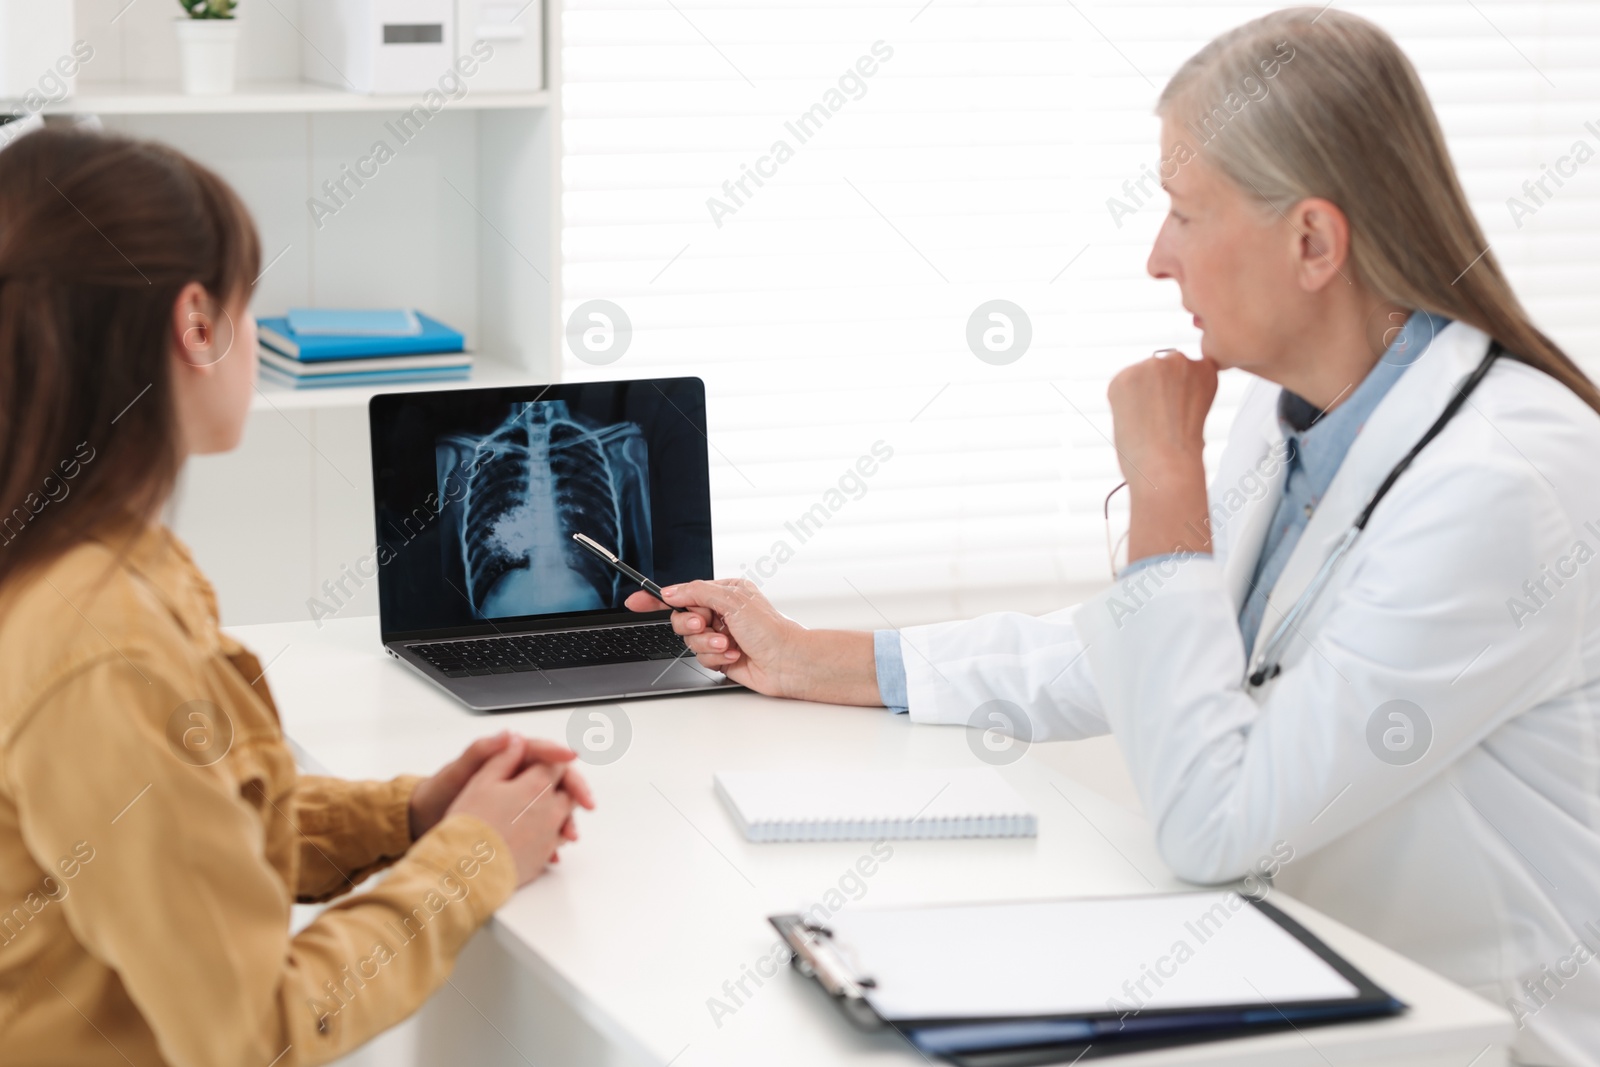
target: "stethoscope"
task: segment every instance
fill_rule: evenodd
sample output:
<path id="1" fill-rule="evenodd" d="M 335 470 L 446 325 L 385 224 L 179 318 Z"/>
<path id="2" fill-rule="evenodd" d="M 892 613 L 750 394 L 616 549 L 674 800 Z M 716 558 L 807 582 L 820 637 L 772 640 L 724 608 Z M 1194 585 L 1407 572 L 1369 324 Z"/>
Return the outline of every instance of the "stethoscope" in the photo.
<path id="1" fill-rule="evenodd" d="M 1366 526 L 1377 506 L 1424 448 L 1438 435 L 1462 407 L 1504 350 L 1498 341 L 1494 341 L 1478 366 L 1462 381 L 1453 397 L 1430 427 L 1389 473 L 1304 590 L 1275 628 L 1267 641 L 1253 658 L 1246 677 L 1249 687 L 1258 687 L 1281 672 L 1281 660 L 1290 640 L 1298 631 L 1298 627 Z"/>

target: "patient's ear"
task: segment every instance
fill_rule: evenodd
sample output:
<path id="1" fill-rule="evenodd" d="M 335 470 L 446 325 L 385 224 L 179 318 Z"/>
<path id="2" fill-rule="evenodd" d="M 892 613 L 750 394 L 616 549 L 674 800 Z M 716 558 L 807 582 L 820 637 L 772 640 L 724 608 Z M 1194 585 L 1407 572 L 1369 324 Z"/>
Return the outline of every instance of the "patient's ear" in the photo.
<path id="1" fill-rule="evenodd" d="M 222 335 L 226 332 L 218 321 L 219 307 L 204 287 L 197 282 L 189 282 L 179 293 L 174 302 L 171 315 L 169 347 L 174 358 L 186 367 L 206 373 L 222 358 Z"/>

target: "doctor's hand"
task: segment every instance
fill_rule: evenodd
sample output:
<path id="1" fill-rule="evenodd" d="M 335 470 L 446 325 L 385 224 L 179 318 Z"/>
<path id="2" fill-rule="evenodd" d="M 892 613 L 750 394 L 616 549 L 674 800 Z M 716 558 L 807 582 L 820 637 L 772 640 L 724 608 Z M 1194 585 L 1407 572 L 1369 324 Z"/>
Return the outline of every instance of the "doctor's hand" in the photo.
<path id="1" fill-rule="evenodd" d="M 1219 367 L 1208 358 L 1190 359 L 1174 349 L 1131 365 L 1115 375 L 1107 391 L 1113 418 L 1113 439 L 1130 495 L 1129 563 L 1147 556 L 1176 552 L 1209 552 L 1211 547 L 1203 459 L 1203 426 L 1216 394 Z"/>
<path id="2" fill-rule="evenodd" d="M 1161 482 L 1159 475 L 1169 466 L 1198 462 L 1203 448 L 1203 427 L 1217 391 L 1218 366 L 1208 358 L 1190 359 L 1174 349 L 1123 368 L 1111 381 L 1108 390 L 1114 425 L 1114 439 L 1122 470 L 1132 490 L 1141 481 Z"/>
<path id="3" fill-rule="evenodd" d="M 671 623 L 702 667 L 726 674 L 732 680 L 764 695 L 868 706 L 879 705 L 872 633 L 809 630 L 778 612 L 752 582 L 742 579 L 685 582 L 662 590 L 667 604 L 645 592 L 636 592 L 624 602 L 633 611 L 658 611 L 669 605 L 686 609 L 671 616 Z"/>
<path id="4" fill-rule="evenodd" d="M 779 613 L 753 583 L 741 578 L 711 581 L 694 581 L 662 589 L 667 605 L 642 590 L 627 598 L 626 607 L 636 611 L 660 610 L 668 605 L 689 609 L 671 616 L 673 627 L 702 666 L 723 673 L 741 685 L 767 695 L 792 696 L 798 649 L 806 630 Z"/>

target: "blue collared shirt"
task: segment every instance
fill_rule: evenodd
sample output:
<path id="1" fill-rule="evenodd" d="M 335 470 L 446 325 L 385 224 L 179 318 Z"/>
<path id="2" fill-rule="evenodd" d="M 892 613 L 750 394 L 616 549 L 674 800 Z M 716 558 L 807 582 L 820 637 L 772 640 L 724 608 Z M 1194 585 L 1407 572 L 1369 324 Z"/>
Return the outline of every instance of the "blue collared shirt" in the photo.
<path id="1" fill-rule="evenodd" d="M 1329 487 L 1357 435 L 1389 390 L 1451 320 L 1418 310 L 1412 314 L 1367 376 L 1337 405 L 1325 413 L 1286 389 L 1279 396 L 1278 418 L 1285 437 L 1286 475 L 1283 494 L 1276 508 L 1253 573 L 1249 592 L 1238 618 L 1247 653 L 1252 650 L 1263 621 L 1268 596 L 1290 558 L 1305 527 Z M 897 631 L 880 629 L 874 636 L 875 661 L 881 701 L 894 712 L 907 710 L 906 674 Z M 1124 568 L 1118 578 L 1125 578 L 1172 555 L 1145 557 Z"/>
<path id="2" fill-rule="evenodd" d="M 1283 492 L 1269 526 L 1238 621 L 1248 655 L 1252 651 L 1263 622 L 1269 595 L 1289 560 L 1309 520 L 1331 484 L 1356 437 L 1385 395 L 1451 320 L 1424 312 L 1413 312 L 1375 366 L 1344 400 L 1325 413 L 1286 389 L 1280 394 L 1278 417 L 1285 439 L 1286 475 Z"/>

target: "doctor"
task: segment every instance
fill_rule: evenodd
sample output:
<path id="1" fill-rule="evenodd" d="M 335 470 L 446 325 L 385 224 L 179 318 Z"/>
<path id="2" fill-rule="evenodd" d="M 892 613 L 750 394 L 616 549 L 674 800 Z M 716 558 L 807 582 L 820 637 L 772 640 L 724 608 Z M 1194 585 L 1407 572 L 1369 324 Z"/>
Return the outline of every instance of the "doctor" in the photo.
<path id="1" fill-rule="evenodd" d="M 1116 443 L 1131 499 L 1130 562 L 1112 588 L 1085 604 L 1037 618 L 1013 613 L 875 634 L 807 630 L 780 615 L 747 581 L 694 582 L 664 590 L 678 630 L 702 662 L 765 694 L 905 709 L 916 722 L 994 726 L 993 711 L 1033 742 L 1115 732 L 1172 870 L 1203 884 L 1276 871 L 1276 885 L 1512 1010 L 1521 1063 L 1600 1065 L 1600 473 L 1600 393 L 1520 308 L 1468 208 L 1428 100 L 1411 65 L 1383 30 L 1337 9 L 1280 11 L 1223 35 L 1185 63 L 1160 96 L 1162 176 L 1172 203 L 1147 264 L 1153 277 L 1174 280 L 1203 335 L 1199 359 L 1170 354 L 1129 366 L 1109 386 Z M 1208 493 L 1202 467 L 1202 425 L 1224 368 L 1256 375 Z M 641 592 L 631 607 L 661 607 Z"/>

